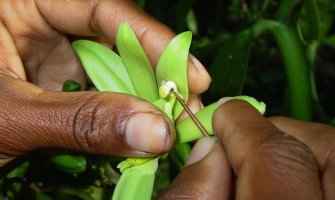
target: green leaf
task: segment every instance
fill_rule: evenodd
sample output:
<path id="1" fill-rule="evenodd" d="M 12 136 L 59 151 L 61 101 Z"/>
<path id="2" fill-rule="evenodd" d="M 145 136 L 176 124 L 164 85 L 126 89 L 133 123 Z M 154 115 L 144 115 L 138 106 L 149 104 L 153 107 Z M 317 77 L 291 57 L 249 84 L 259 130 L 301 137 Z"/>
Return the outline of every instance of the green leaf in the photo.
<path id="1" fill-rule="evenodd" d="M 190 31 L 194 34 L 197 34 L 198 32 L 198 23 L 196 18 L 195 13 L 193 9 L 192 9 L 187 13 L 186 20 L 187 26 Z"/>
<path id="2" fill-rule="evenodd" d="M 78 155 L 61 154 L 52 157 L 49 159 L 53 165 L 53 166 L 62 171 L 70 173 L 81 173 L 85 171 L 86 167 L 86 159 L 84 156 Z"/>
<path id="3" fill-rule="evenodd" d="M 78 189 L 74 187 L 68 186 L 59 186 L 55 192 L 56 194 L 56 199 L 73 199 L 70 197 L 78 197 L 79 199 L 86 200 L 94 200 L 87 191 L 86 191 L 82 189 Z"/>
<path id="4" fill-rule="evenodd" d="M 16 168 L 9 172 L 6 176 L 7 179 L 11 178 L 24 176 L 24 175 L 28 169 L 29 165 L 30 167 L 30 163 L 29 161 L 25 161 L 18 166 L 16 166 Z"/>
<path id="5" fill-rule="evenodd" d="M 287 25 L 291 25 L 296 23 L 298 16 L 299 13 L 301 9 L 303 2 L 302 0 L 280 0 L 277 11 L 275 15 L 275 20 L 279 22 L 281 22 Z"/>
<path id="6" fill-rule="evenodd" d="M 320 22 L 319 20 L 320 30 L 319 29 L 320 34 L 321 39 L 322 38 L 327 37 L 332 34 L 334 34 L 334 32 L 332 28 L 334 24 L 335 19 L 334 10 L 335 7 L 334 6 L 333 0 L 326 0 L 322 1 L 319 1 L 317 2 L 319 6 L 320 10 L 319 15 Z M 333 6 L 330 6 L 331 5 Z"/>
<path id="7" fill-rule="evenodd" d="M 96 42 L 91 41 L 87 40 L 77 40 L 72 44 L 82 63 L 87 73 L 96 87 L 100 91 L 108 91 L 119 92 L 134 95 L 136 96 L 136 93 L 128 75 L 127 71 L 125 69 L 120 57 L 111 50 L 103 45 Z"/>
<path id="8" fill-rule="evenodd" d="M 325 45 L 327 45 L 331 47 L 331 48 L 335 48 L 335 34 L 333 35 L 332 35 L 326 38 L 324 38 L 323 43 Z"/>
<path id="9" fill-rule="evenodd" d="M 175 17 L 176 27 L 176 31 L 179 32 L 185 31 L 186 27 L 187 29 L 188 21 L 187 16 L 189 12 L 192 8 L 195 2 L 195 0 L 178 0 L 178 2 L 175 7 Z"/>
<path id="10" fill-rule="evenodd" d="M 148 101 L 153 102 L 159 98 L 158 93 L 157 87 L 153 70 L 149 60 L 146 55 L 144 50 L 129 25 L 124 23 L 119 26 L 117 33 L 116 42 L 119 53 L 133 85 L 138 97 L 142 98 Z"/>
<path id="11" fill-rule="evenodd" d="M 80 91 L 81 89 L 81 85 L 75 81 L 73 80 L 66 80 L 63 84 L 62 91 L 67 92 Z"/>
<path id="12" fill-rule="evenodd" d="M 159 108 L 163 113 L 164 111 L 164 110 L 166 102 L 164 99 L 159 99 L 154 102 L 152 102 L 152 104 Z"/>
<path id="13" fill-rule="evenodd" d="M 244 31 L 229 39 L 224 43 L 222 48 L 216 56 L 212 65 L 209 72 L 212 78 L 212 83 L 209 89 L 209 93 L 215 100 L 223 96 L 233 96 L 240 95 L 242 91 L 244 84 L 247 70 L 251 44 L 250 35 L 249 31 Z"/>
<path id="14" fill-rule="evenodd" d="M 147 200 L 151 199 L 152 191 L 154 183 L 155 173 L 158 167 L 158 157 L 153 159 L 138 159 L 130 158 L 125 161 L 121 162 L 118 167 L 123 168 L 123 172 L 121 177 L 115 189 L 113 196 L 113 200 L 129 200 L 136 199 Z"/>
<path id="15" fill-rule="evenodd" d="M 178 35 L 172 40 L 164 51 L 159 60 L 156 70 L 156 74 L 157 84 L 160 85 L 163 80 L 167 80 L 172 81 L 176 84 L 179 92 L 183 97 L 186 103 L 187 102 L 189 93 L 188 88 L 187 64 L 190 45 L 191 43 L 192 36 L 191 32 L 185 32 Z M 179 102 L 176 102 L 174 107 L 173 114 L 174 120 L 179 116 L 183 109 L 183 108 Z"/>
<path id="16" fill-rule="evenodd" d="M 155 199 L 156 196 L 168 187 L 171 183 L 171 169 L 170 164 L 168 159 L 160 159 L 159 165 L 157 170 L 155 174 L 155 179 L 154 186 L 152 194 L 153 199 Z"/>
<path id="17" fill-rule="evenodd" d="M 311 42 L 314 40 L 318 41 L 320 37 L 320 20 L 319 13 L 316 1 L 314 0 L 305 0 L 304 5 L 299 17 L 298 24 L 299 29 L 303 37 L 307 42 Z"/>
<path id="18" fill-rule="evenodd" d="M 143 169 L 143 173 L 144 173 L 148 172 L 145 164 L 146 163 L 152 160 L 154 159 L 153 158 L 131 158 L 127 158 L 127 159 L 118 164 L 118 166 L 117 166 L 123 174 L 126 170 L 130 170 L 130 168 L 138 166 L 142 166 L 134 169 L 142 171 Z M 151 169 L 151 165 L 146 166 L 150 168 L 147 169 Z M 153 172 L 158 168 L 152 168 L 154 170 Z M 155 159 L 157 159 L 158 158 L 154 158 Z"/>

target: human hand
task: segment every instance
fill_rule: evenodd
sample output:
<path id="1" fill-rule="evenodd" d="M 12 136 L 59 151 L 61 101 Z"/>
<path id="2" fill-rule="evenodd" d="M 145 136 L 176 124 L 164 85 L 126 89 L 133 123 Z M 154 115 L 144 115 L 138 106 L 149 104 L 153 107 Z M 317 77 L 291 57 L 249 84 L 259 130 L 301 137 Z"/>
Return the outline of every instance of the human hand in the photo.
<path id="1" fill-rule="evenodd" d="M 239 100 L 231 100 L 218 108 L 213 117 L 213 127 L 219 142 L 216 142 L 213 138 L 205 137 L 198 141 L 192 151 L 186 167 L 177 177 L 170 187 L 160 195 L 158 199 L 242 199 L 246 200 L 253 199 L 300 199 L 309 200 L 324 199 L 328 200 L 334 199 L 335 193 L 335 128 L 330 126 L 316 123 L 304 122 L 282 117 L 266 118 L 262 116 L 248 104 Z"/>
<path id="2" fill-rule="evenodd" d="M 175 136 L 174 129 L 170 120 L 155 107 L 148 103 L 131 96 L 120 94 L 91 92 L 69 93 L 52 92 L 51 90 L 59 91 L 64 81 L 70 79 L 77 81 L 85 88 L 86 77 L 79 61 L 74 52 L 66 34 L 78 36 L 100 36 L 114 44 L 117 27 L 120 23 L 127 22 L 135 32 L 154 67 L 159 57 L 165 47 L 175 35 L 171 30 L 142 11 L 130 0 L 92 0 L 88 1 L 72 0 L 35 0 L 28 1 L 14 0 L 0 2 L 0 109 L 0 167 L 16 156 L 24 154 L 32 150 L 43 148 L 62 148 L 107 155 L 130 156 L 146 156 L 164 153 L 172 147 Z M 194 57 L 190 56 L 189 63 L 189 82 L 191 95 L 190 102 L 192 109 L 200 108 L 200 101 L 199 94 L 208 88 L 210 79 L 205 69 Z"/>

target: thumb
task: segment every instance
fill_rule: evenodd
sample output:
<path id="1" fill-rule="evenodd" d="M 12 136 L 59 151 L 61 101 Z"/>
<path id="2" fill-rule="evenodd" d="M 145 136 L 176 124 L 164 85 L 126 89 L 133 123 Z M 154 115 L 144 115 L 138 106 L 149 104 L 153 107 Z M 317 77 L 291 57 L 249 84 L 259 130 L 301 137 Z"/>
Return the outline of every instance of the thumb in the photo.
<path id="1" fill-rule="evenodd" d="M 221 145 L 216 142 L 214 138 L 208 137 L 204 137 L 197 141 L 193 148 L 189 158 L 185 167 L 178 175 L 170 186 L 159 195 L 155 200 L 176 199 L 191 199 L 195 200 L 206 199 L 218 199 L 223 200 L 230 199 L 231 186 L 231 169 L 224 151 Z"/>
<path id="2" fill-rule="evenodd" d="M 43 148 L 61 148 L 87 152 L 88 153 L 123 156 L 146 156 L 165 153 L 172 147 L 175 139 L 175 131 L 171 121 L 155 107 L 149 103 L 128 95 L 115 93 L 82 92 L 72 93 L 53 92 L 45 91 L 38 87 L 24 81 L 2 75 L 0 79 L 0 159 L 5 160 L 9 158 L 24 154 L 32 150 Z"/>

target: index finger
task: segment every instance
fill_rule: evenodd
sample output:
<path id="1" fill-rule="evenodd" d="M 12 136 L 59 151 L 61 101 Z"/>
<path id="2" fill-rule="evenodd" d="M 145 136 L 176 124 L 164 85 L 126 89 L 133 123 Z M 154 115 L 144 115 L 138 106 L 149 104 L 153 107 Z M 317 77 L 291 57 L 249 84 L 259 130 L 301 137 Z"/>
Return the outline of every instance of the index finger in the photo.
<path id="1" fill-rule="evenodd" d="M 240 100 L 232 100 L 225 103 L 217 109 L 213 117 L 213 129 L 222 143 L 226 151 L 229 160 L 237 177 L 236 199 L 322 199 L 318 174 L 318 169 L 312 153 L 308 147 L 294 138 L 284 134 L 275 127 L 255 109 L 246 103 Z"/>
<path id="2" fill-rule="evenodd" d="M 99 35 L 104 37 L 115 44 L 116 32 L 119 24 L 126 22 L 131 26 L 147 54 L 153 66 L 155 67 L 163 50 L 175 35 L 171 29 L 156 20 L 137 7 L 136 4 L 128 0 L 113 0 L 109 1 L 103 0 L 92 0 L 88 1 L 82 0 L 76 0 L 72 1 L 66 0 L 36 0 L 36 6 L 43 17 L 53 28 L 69 34 L 86 36 L 93 35 Z M 194 57 L 190 55 L 188 68 L 190 93 L 199 94 L 207 89 L 211 80 L 207 72 L 201 63 Z"/>

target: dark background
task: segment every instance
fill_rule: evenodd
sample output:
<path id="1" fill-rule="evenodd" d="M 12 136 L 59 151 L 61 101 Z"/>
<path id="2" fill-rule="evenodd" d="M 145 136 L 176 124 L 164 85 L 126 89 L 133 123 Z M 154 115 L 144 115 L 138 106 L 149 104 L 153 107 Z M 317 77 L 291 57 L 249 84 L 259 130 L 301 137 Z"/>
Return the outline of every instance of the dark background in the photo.
<path id="1" fill-rule="evenodd" d="M 191 29 L 193 33 L 193 38 L 191 52 L 200 59 L 210 72 L 214 61 L 217 56 L 220 49 L 224 47 L 225 41 L 243 30 L 248 28 L 258 21 L 264 19 L 273 19 L 281 1 L 267 0 L 262 1 L 224 0 L 213 0 L 209 1 L 203 0 L 141 0 L 136 2 L 146 11 L 156 18 L 170 27 L 177 33 L 188 30 L 196 23 L 196 28 Z M 283 103 L 284 99 L 286 80 L 281 55 L 271 34 L 266 33 L 252 42 L 251 49 L 249 56 L 243 56 L 248 66 L 247 71 L 247 75 L 244 81 L 242 94 L 252 96 L 259 100 L 264 101 L 267 105 L 267 115 L 285 115 L 284 107 Z M 335 37 L 335 27 L 334 22 L 335 4 L 330 0 L 317 0 L 317 5 L 319 10 L 320 20 L 320 29 L 323 34 L 319 42 L 314 68 L 312 71 L 315 77 L 320 104 L 324 112 L 313 118 L 314 121 L 321 121 L 329 123 L 335 116 Z M 203 96 L 203 101 L 207 104 L 216 100 L 220 92 L 216 91 L 214 96 L 212 87 L 212 91 L 206 92 Z M 296 11 L 303 20 L 304 11 Z M 327 120 L 318 116 L 326 114 Z M 193 12 L 193 18 L 188 16 Z M 303 1 L 294 1 L 298 4 Z M 221 96 L 225 96 L 224 92 Z"/>

